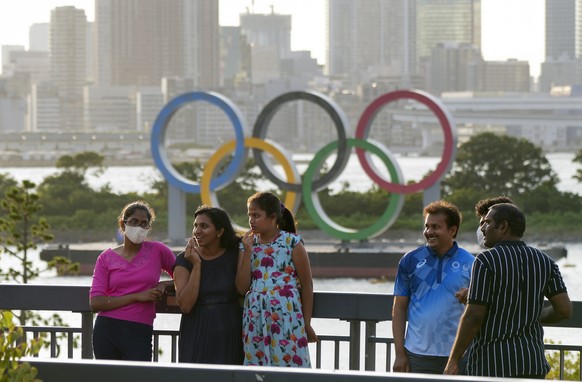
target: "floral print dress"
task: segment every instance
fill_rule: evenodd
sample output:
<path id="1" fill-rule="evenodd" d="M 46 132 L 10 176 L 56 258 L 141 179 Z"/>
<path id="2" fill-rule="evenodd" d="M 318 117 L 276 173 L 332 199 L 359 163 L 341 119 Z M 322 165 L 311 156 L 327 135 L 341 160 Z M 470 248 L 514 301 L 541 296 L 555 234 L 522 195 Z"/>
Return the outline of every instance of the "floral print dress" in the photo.
<path id="1" fill-rule="evenodd" d="M 310 359 L 299 289 L 299 282 L 292 258 L 293 248 L 300 242 L 301 237 L 295 234 L 282 231 L 270 244 L 260 244 L 255 241 L 251 257 L 251 284 L 250 289 L 245 298 L 243 313 L 243 329 L 244 365 L 252 365 L 298 367 L 311 367 Z"/>

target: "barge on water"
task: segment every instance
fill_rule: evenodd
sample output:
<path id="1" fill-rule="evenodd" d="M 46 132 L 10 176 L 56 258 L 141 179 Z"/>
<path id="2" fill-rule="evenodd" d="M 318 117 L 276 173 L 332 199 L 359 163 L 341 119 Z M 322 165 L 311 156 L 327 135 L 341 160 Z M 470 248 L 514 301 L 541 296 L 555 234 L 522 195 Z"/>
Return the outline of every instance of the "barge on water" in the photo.
<path id="1" fill-rule="evenodd" d="M 417 247 L 423 243 L 399 242 L 386 243 L 382 242 L 375 243 L 371 242 L 357 243 L 320 242 L 307 245 L 313 277 L 320 278 L 336 278 L 345 277 L 360 278 L 395 279 L 398 263 L 403 254 Z M 61 244 L 53 244 L 45 246 L 40 253 L 41 260 L 49 261 L 58 256 L 68 259 L 74 263 L 79 263 L 79 270 L 74 275 L 92 275 L 96 259 L 103 250 L 119 245 L 113 242 L 102 242 L 100 243 Z M 555 246 L 539 247 L 555 260 L 568 256 L 565 246 Z M 184 248 L 171 247 L 176 255 Z M 475 248 L 472 252 L 477 253 L 479 248 Z"/>

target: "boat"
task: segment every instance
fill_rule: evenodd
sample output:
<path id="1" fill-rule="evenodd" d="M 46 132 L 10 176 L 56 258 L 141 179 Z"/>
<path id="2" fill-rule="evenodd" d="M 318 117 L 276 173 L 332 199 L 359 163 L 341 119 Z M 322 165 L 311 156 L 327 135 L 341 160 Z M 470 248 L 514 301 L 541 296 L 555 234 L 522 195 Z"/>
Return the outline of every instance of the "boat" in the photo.
<path id="1" fill-rule="evenodd" d="M 405 253 L 423 244 L 414 242 L 371 242 L 341 243 L 331 242 L 312 242 L 307 246 L 313 278 L 339 278 L 343 277 L 385 279 L 390 281 L 395 278 L 399 260 Z M 41 260 L 50 261 L 57 255 L 79 264 L 79 268 L 75 275 L 92 275 L 96 260 L 100 253 L 105 249 L 117 246 L 117 243 L 108 242 L 101 243 L 61 244 L 48 245 L 41 249 L 40 256 Z M 539 247 L 556 261 L 567 256 L 567 249 L 561 245 Z M 65 268 L 56 269 L 60 275 L 67 275 Z M 176 255 L 184 248 L 171 247 Z M 475 248 L 467 249 L 476 254 L 479 250 Z"/>
<path id="2" fill-rule="evenodd" d="M 335 248 L 329 245 L 312 246 L 308 253 L 312 270 L 313 277 L 356 277 L 393 278 L 399 261 L 404 252 L 400 249 L 387 252 L 374 249 L 364 250 L 350 250 L 350 248 Z M 92 275 L 95 263 L 98 256 L 103 250 L 119 245 L 115 243 L 82 243 L 80 244 L 58 244 L 48 245 L 42 248 L 40 254 L 41 260 L 50 261 L 57 256 L 63 257 L 73 263 L 79 263 L 78 271 L 74 275 Z M 67 275 L 65 268 L 57 268 L 58 275 Z M 184 249 L 171 247 L 176 255 Z"/>

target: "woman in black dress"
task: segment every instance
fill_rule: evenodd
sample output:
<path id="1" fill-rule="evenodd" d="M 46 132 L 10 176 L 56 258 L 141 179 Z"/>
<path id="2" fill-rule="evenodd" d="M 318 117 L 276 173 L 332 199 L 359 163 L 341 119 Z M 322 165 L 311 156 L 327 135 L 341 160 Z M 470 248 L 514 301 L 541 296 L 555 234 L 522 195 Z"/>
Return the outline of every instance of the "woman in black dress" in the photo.
<path id="1" fill-rule="evenodd" d="M 174 280 L 177 302 L 182 312 L 179 341 L 179 362 L 222 364 L 242 364 L 243 357 L 241 336 L 242 328 L 242 309 L 239 303 L 239 296 L 235 284 L 240 238 L 236 235 L 228 214 L 220 208 L 203 206 L 196 209 L 193 233 L 184 251 L 178 255 L 174 270 Z"/>

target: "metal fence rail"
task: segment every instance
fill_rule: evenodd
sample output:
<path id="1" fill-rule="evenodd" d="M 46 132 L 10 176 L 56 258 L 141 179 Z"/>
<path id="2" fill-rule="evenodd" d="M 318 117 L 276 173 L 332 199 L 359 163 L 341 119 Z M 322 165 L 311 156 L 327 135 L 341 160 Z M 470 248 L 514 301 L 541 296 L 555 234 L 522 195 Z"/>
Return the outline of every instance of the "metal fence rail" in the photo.
<path id="1" fill-rule="evenodd" d="M 378 371 L 378 367 L 384 371 L 390 371 L 392 359 L 392 338 L 377 337 L 377 324 L 387 325 L 391 318 L 392 295 L 387 294 L 326 292 L 316 292 L 315 297 L 313 318 L 348 321 L 350 332 L 346 335 L 330 335 L 323 333 L 319 335 L 320 340 L 315 349 L 315 368 L 322 368 L 323 344 L 333 345 L 333 369 L 337 370 L 346 365 L 340 365 L 340 350 L 342 344 L 348 345 L 349 370 Z M 66 336 L 66 354 L 69 359 L 79 358 L 79 349 L 75 349 L 76 343 L 80 341 L 80 358 L 92 359 L 92 333 L 94 316 L 89 307 L 88 295 L 89 286 L 35 285 L 4 284 L 0 286 L 0 310 L 66 311 L 81 314 L 81 328 L 26 326 L 24 330 L 36 337 L 46 333 L 50 345 L 49 358 L 57 357 L 61 344 L 58 339 Z M 155 330 L 154 332 L 154 361 L 159 361 L 159 350 L 169 351 L 171 362 L 177 362 L 179 334 L 177 330 Z M 565 356 L 566 352 L 582 353 L 582 346 L 567 344 L 546 344 L 547 351 L 560 351 L 560 379 L 564 379 Z M 550 326 L 565 328 L 582 328 L 582 302 L 574 302 L 574 318 Z M 166 296 L 163 302 L 157 304 L 157 313 L 180 314 L 179 308 L 174 305 L 172 296 Z M 376 356 L 378 348 L 386 352 L 385 367 L 376 364 Z M 170 344 L 162 347 L 162 339 L 168 339 Z M 359 365 L 363 354 L 364 366 Z"/>

